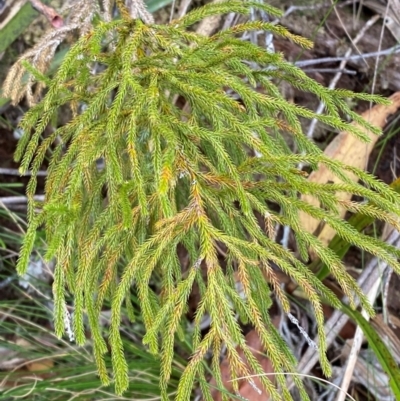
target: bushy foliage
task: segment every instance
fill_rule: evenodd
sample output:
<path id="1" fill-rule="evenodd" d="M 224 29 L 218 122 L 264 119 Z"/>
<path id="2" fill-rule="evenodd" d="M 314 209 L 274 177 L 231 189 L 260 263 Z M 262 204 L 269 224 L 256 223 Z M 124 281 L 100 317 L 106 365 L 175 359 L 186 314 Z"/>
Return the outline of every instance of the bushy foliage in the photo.
<path id="1" fill-rule="evenodd" d="M 283 27 L 263 22 L 247 22 L 207 37 L 186 29 L 209 15 L 231 12 L 247 15 L 254 6 L 272 15 L 280 14 L 276 9 L 256 2 L 231 0 L 204 6 L 166 25 L 146 24 L 139 19 L 133 20 L 119 1 L 122 18 L 108 22 L 100 21 L 71 48 L 54 78 L 50 80 L 29 65 L 25 65 L 34 77 L 48 86 L 44 98 L 27 112 L 21 124 L 25 134 L 19 143 L 16 158 L 22 160 L 21 171 L 33 170 L 27 193 L 29 198 L 29 226 L 18 264 L 18 273 L 24 273 L 34 242 L 36 229 L 44 224 L 48 241 L 47 259 L 56 258 L 54 293 L 56 334 L 63 336 L 66 290 L 73 294 L 75 310 L 73 323 L 77 344 L 85 343 L 84 314 L 88 316 L 100 376 L 103 383 L 110 383 L 103 356 L 109 349 L 99 326 L 99 314 L 105 299 L 112 299 L 112 317 L 108 344 L 111 350 L 116 391 L 121 394 L 129 385 L 120 331 L 121 309 L 133 290 L 137 291 L 147 332 L 144 342 L 162 361 L 160 384 L 165 391 L 171 370 L 175 336 L 187 328 L 181 326 L 193 286 L 196 282 L 202 296 L 195 315 L 192 342 L 194 352 L 180 380 L 177 400 L 189 400 L 194 383 L 198 379 L 206 399 L 212 400 L 206 381 L 204 358 L 212 350 L 212 369 L 218 385 L 223 386 L 218 360 L 225 345 L 231 368 L 231 379 L 263 371 L 245 341 L 239 322 L 251 323 L 259 335 L 276 372 L 295 372 L 296 361 L 273 325 L 269 315 L 272 293 L 276 295 L 285 311 L 289 312 L 289 302 L 279 283 L 272 265 L 277 266 L 299 284 L 312 304 L 318 325 L 320 357 L 325 374 L 330 375 L 323 326 L 322 298 L 338 306 L 336 297 L 306 266 L 310 249 L 326 263 L 352 303 L 357 296 L 371 314 L 372 308 L 335 253 L 300 226 L 298 216 L 300 210 L 331 226 L 347 241 L 385 260 L 398 271 L 400 252 L 393 247 L 358 232 L 345 221 L 337 217 L 337 191 L 352 193 L 372 201 L 358 204 L 347 203 L 343 206 L 390 222 L 392 213 L 399 215 L 399 196 L 387 186 L 366 173 L 328 158 L 303 134 L 299 118 L 316 119 L 338 130 L 346 130 L 368 141 L 363 128 L 380 133 L 349 108 L 347 98 L 384 102 L 379 97 L 324 88 L 277 54 L 240 39 L 236 35 L 249 30 L 262 30 L 286 37 L 303 46 L 310 46 L 309 41 L 291 34 Z M 302 90 L 315 94 L 326 106 L 326 114 L 320 115 L 286 101 L 275 84 L 284 81 Z M 339 184 L 323 185 L 309 182 L 305 173 L 298 168 L 299 163 L 309 164 L 313 170 L 323 163 L 343 181 Z M 303 261 L 274 241 L 274 226 L 278 224 L 292 228 Z M 36 174 L 47 156 L 49 161 L 45 204 L 35 202 Z M 43 138 L 45 128 L 66 104 L 70 106 L 73 116 L 68 123 Z M 283 376 L 278 376 L 279 392 L 269 378 L 262 377 L 262 383 L 274 399 L 290 398 Z M 321 208 L 309 205 L 298 194 L 311 194 L 322 202 Z M 200 322 L 207 313 L 211 319 L 211 327 L 205 336 L 201 333 Z M 298 150 L 295 154 L 286 145 L 282 134 L 290 134 Z M 178 246 L 187 252 L 189 264 L 184 267 L 178 255 Z M 357 126 L 343 121 L 341 112 L 361 124 Z M 353 183 L 347 172 L 357 175 L 362 183 Z M 247 363 L 240 358 L 236 346 L 243 350 Z M 244 298 L 237 291 L 237 283 L 243 287 Z M 224 258 L 218 253 L 216 247 L 224 249 Z M 278 212 L 270 208 L 271 203 L 279 206 Z"/>

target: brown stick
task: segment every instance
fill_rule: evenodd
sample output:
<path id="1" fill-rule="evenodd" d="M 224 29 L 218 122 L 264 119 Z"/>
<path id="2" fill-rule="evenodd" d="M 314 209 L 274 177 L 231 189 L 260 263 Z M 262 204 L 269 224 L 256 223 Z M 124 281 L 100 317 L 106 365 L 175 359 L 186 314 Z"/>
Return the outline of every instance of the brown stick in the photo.
<path id="1" fill-rule="evenodd" d="M 54 28 L 59 28 L 63 26 L 64 24 L 63 18 L 51 7 L 48 6 L 44 4 L 39 0 L 29 0 L 33 8 L 40 13 L 45 16 L 50 23 Z"/>

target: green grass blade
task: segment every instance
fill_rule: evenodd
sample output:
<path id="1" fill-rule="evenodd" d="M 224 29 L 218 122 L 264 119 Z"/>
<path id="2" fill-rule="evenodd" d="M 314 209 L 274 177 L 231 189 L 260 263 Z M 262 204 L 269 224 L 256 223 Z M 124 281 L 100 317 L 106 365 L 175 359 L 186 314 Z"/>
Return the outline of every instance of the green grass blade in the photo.
<path id="1" fill-rule="evenodd" d="M 172 3 L 173 0 L 147 0 L 146 3 L 148 11 L 152 13 Z"/>
<path id="2" fill-rule="evenodd" d="M 21 7 L 21 8 L 5 27 L 1 29 L 0 34 L 0 53 L 6 50 L 25 30 L 39 14 L 36 10 L 33 9 L 30 3 L 27 3 Z M 50 0 L 46 0 L 42 3 L 48 4 Z"/>

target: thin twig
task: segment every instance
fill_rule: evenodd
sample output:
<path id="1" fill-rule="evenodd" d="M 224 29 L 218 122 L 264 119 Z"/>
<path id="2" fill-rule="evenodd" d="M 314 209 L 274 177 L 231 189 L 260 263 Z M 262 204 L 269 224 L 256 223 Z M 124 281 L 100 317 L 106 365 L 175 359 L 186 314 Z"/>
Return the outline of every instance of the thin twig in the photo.
<path id="1" fill-rule="evenodd" d="M 192 1 L 193 0 L 182 0 L 180 5 L 179 8 L 178 14 L 178 18 L 182 18 L 185 14 L 186 15 L 188 9 Z"/>
<path id="2" fill-rule="evenodd" d="M 352 75 L 356 75 L 357 73 L 356 71 L 347 69 L 329 68 L 311 68 L 309 69 L 305 69 L 302 71 L 309 73 L 338 73 Z"/>
<path id="3" fill-rule="evenodd" d="M 1 204 L 6 205 L 18 204 L 23 203 L 27 203 L 28 199 L 26 196 L 12 196 L 8 197 L 1 197 L 0 200 L 0 207 L 1 205 Z M 45 199 L 45 195 L 36 195 L 32 198 L 36 201 L 40 201 L 43 202 Z"/>
<path id="4" fill-rule="evenodd" d="M 364 58 L 368 58 L 381 56 L 388 55 L 396 54 L 400 53 L 400 45 L 397 45 L 390 48 L 380 51 L 373 52 L 369 53 L 365 53 L 361 55 L 356 55 L 348 57 L 345 56 L 341 57 L 328 57 L 316 59 L 308 60 L 301 60 L 294 63 L 294 65 L 301 68 L 312 65 L 326 63 L 332 63 L 341 61 L 345 60 L 350 61 L 355 61 L 360 60 Z"/>
<path id="5" fill-rule="evenodd" d="M 377 56 L 375 61 L 375 65 L 372 83 L 371 92 L 373 95 L 375 91 L 375 89 L 377 74 L 378 67 L 379 61 L 379 56 Z M 385 29 L 385 24 L 382 24 L 382 28 L 381 30 L 379 42 L 378 47 L 378 51 L 382 50 L 381 49 L 383 38 L 384 33 Z M 387 4 L 384 17 L 384 21 L 385 21 L 388 14 L 390 0 L 389 0 Z"/>
<path id="6" fill-rule="evenodd" d="M 18 169 L 4 168 L 0 168 L 0 174 L 3 175 L 23 176 L 31 176 L 32 174 L 32 173 L 28 171 L 28 172 L 21 174 Z M 46 176 L 48 175 L 47 171 L 39 171 L 34 175 L 39 176 Z"/>
<path id="7" fill-rule="evenodd" d="M 173 0 L 171 5 L 171 9 L 170 14 L 169 21 L 171 24 L 171 20 L 172 21 L 174 17 L 174 13 L 176 0 Z"/>
<path id="8" fill-rule="evenodd" d="M 309 6 L 295 6 L 293 5 L 289 7 L 288 8 L 285 12 L 283 16 L 283 18 L 287 17 L 288 16 L 292 13 L 296 11 L 303 11 L 314 10 L 331 7 L 331 3 L 324 3 L 320 4 L 316 4 Z M 343 7 L 353 3 L 355 1 L 353 0 L 348 0 L 338 5 L 338 7 L 343 8 Z"/>
<path id="9" fill-rule="evenodd" d="M 44 4 L 39 0 L 29 0 L 33 8 L 41 14 L 45 16 L 46 18 L 54 28 L 59 28 L 63 26 L 64 24 L 63 18 L 51 7 L 48 6 Z"/>
<path id="10" fill-rule="evenodd" d="M 356 46 L 360 39 L 364 36 L 366 32 L 380 17 L 379 15 L 375 15 L 365 24 L 356 37 L 353 42 L 353 46 Z M 345 67 L 353 50 L 349 48 L 346 53 L 344 59 L 340 62 L 339 70 L 343 70 Z M 317 123 L 317 119 L 315 117 L 311 122 L 307 134 L 307 138 L 312 138 Z M 338 72 L 331 81 L 329 85 L 329 89 L 334 89 L 337 83 L 342 76 L 342 72 Z M 326 105 L 321 101 L 316 111 L 316 115 L 321 115 Z"/>
<path id="11" fill-rule="evenodd" d="M 340 15 L 337 9 L 336 4 L 336 0 L 334 4 L 334 0 L 330 0 L 337 18 L 340 23 L 343 30 L 346 35 L 350 41 L 356 51 L 360 56 L 362 52 L 358 49 L 357 44 L 358 40 L 363 36 L 362 32 L 365 33 L 367 25 L 371 26 L 375 21 L 371 24 L 370 25 L 370 21 L 374 19 L 376 17 L 371 18 L 359 33 L 357 36 L 357 38 L 353 41 L 351 36 L 348 31 L 345 24 L 342 20 Z M 366 65 L 368 66 L 368 65 L 365 60 L 363 60 Z M 377 14 L 378 19 L 380 18 L 379 14 L 378 16 Z"/>

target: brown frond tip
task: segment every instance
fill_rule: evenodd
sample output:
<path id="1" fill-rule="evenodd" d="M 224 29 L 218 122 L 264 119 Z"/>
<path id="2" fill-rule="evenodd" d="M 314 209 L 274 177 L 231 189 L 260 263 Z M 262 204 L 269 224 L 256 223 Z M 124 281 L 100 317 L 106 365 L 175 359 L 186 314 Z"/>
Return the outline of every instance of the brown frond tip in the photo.
<path id="1" fill-rule="evenodd" d="M 141 18 L 146 24 L 150 24 L 154 23 L 154 18 L 152 14 L 148 11 L 146 6 L 143 0 L 126 0 L 126 5 L 133 19 Z"/>
<path id="2" fill-rule="evenodd" d="M 70 34 L 76 31 L 82 36 L 91 30 L 93 17 L 100 12 L 97 0 L 80 0 L 67 4 L 64 8 L 64 12 L 68 10 L 68 24 L 54 26 L 58 29 L 52 29 L 46 33 L 36 45 L 30 50 L 23 54 L 10 71 L 4 83 L 3 93 L 7 97 L 9 97 L 15 106 L 25 95 L 27 98 L 30 107 L 38 102 L 41 90 L 44 86 L 40 85 L 35 89 L 33 88 L 36 81 L 30 73 L 26 84 L 22 84 L 22 78 L 26 71 L 21 61 L 26 61 L 41 73 L 46 73 L 50 65 L 54 58 L 59 45 L 65 41 Z M 125 0 L 121 5 L 128 13 L 129 18 L 135 19 L 140 18 L 147 24 L 154 24 L 154 19 L 151 13 L 149 13 L 143 0 Z M 102 16 L 105 21 L 111 21 L 112 0 L 103 0 L 103 9 Z"/>
<path id="3" fill-rule="evenodd" d="M 32 106 L 38 101 L 38 90 L 33 90 L 36 81 L 30 73 L 26 83 L 22 84 L 22 77 L 27 72 L 22 64 L 23 60 L 27 62 L 40 72 L 44 73 L 48 70 L 50 65 L 54 58 L 59 45 L 73 32 L 78 31 L 81 35 L 87 33 L 92 27 L 92 21 L 95 14 L 99 12 L 98 4 L 96 0 L 80 0 L 67 4 L 63 11 L 68 10 L 68 23 L 48 31 L 33 48 L 24 53 L 10 70 L 4 83 L 3 90 L 4 95 L 10 98 L 13 104 L 17 104 L 21 100 L 23 96 L 27 95 L 28 104 Z"/>

